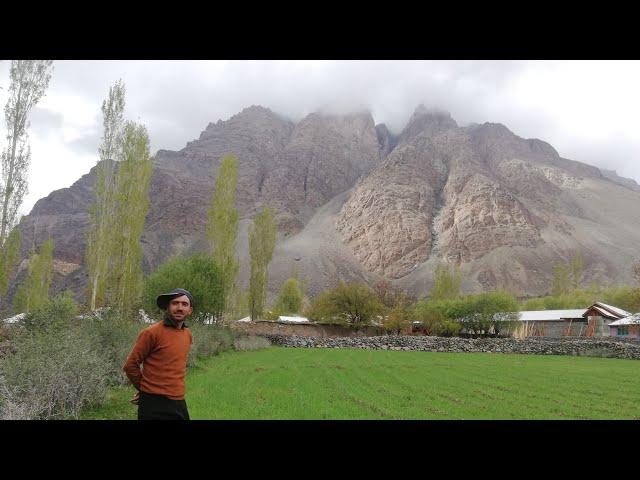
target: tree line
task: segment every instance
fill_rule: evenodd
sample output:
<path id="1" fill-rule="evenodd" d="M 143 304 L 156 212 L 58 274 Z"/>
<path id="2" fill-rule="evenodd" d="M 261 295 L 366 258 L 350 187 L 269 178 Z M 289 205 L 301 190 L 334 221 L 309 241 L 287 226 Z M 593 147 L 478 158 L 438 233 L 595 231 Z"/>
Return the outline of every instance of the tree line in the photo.
<path id="1" fill-rule="evenodd" d="M 89 209 L 90 227 L 87 236 L 85 259 L 89 278 L 85 295 L 87 309 L 92 311 L 104 307 L 114 309 L 120 316 L 129 316 L 141 307 L 155 309 L 150 297 L 179 286 L 197 291 L 195 306 L 218 321 L 240 310 L 248 309 L 253 319 L 262 315 L 265 303 L 269 263 L 272 257 L 277 233 L 274 210 L 265 205 L 258 211 L 249 230 L 250 258 L 250 287 L 246 293 L 239 290 L 237 284 L 239 262 L 236 252 L 239 217 L 235 204 L 238 170 L 236 157 L 231 153 L 222 158 L 217 174 L 207 221 L 207 236 L 211 250 L 205 255 L 170 259 L 145 280 L 142 268 L 143 250 L 141 240 L 150 203 L 149 192 L 153 169 L 149 135 L 144 125 L 125 119 L 125 84 L 120 80 L 110 87 L 102 106 L 103 133 L 98 148 L 95 186 L 95 201 Z M 27 174 L 30 156 L 27 139 L 28 113 L 43 95 L 51 77 L 52 61 L 14 61 L 11 65 L 9 98 L 5 111 L 5 119 L 8 127 L 7 146 L 2 152 L 2 172 L 0 193 L 0 298 L 7 293 L 9 277 L 15 273 L 20 255 L 21 242 L 17 211 L 27 190 Z M 48 300 L 53 270 L 54 242 L 49 238 L 38 246 L 34 245 L 28 260 L 26 278 L 14 296 L 13 311 L 19 313 L 36 310 Z"/>
<path id="2" fill-rule="evenodd" d="M 120 80 L 110 87 L 101 107 L 103 131 L 97 150 L 95 202 L 89 209 L 90 222 L 85 258 L 89 279 L 85 295 L 87 309 L 93 311 L 102 307 L 114 308 L 121 316 L 129 316 L 141 307 L 156 313 L 155 295 L 179 286 L 192 290 L 199 319 L 219 322 L 248 315 L 252 320 L 290 314 L 304 314 L 316 321 L 343 323 L 357 328 L 378 323 L 389 331 L 404 332 L 417 321 L 428 334 L 456 334 L 461 326 L 471 332 L 501 331 L 513 318 L 497 318 L 498 312 L 516 312 L 521 308 L 511 293 L 491 292 L 475 295 L 461 296 L 462 273 L 458 265 L 437 264 L 434 271 L 434 285 L 427 298 L 421 300 L 382 281 L 372 288 L 364 284 L 339 282 L 337 287 L 320 292 L 305 305 L 305 282 L 295 269 L 284 283 L 274 305 L 267 306 L 268 267 L 273 256 L 277 234 L 274 209 L 265 205 L 256 211 L 248 232 L 249 254 L 249 284 L 245 291 L 237 283 L 240 264 L 237 254 L 239 215 L 236 205 L 238 178 L 238 161 L 233 152 L 223 156 L 214 175 L 215 181 L 207 216 L 206 230 L 209 247 L 207 252 L 185 257 L 170 258 L 145 279 L 142 268 L 143 253 L 141 239 L 150 204 L 149 191 L 153 170 L 149 135 L 145 126 L 125 118 L 125 84 Z M 2 173 L 0 187 L 0 298 L 6 294 L 10 274 L 15 271 L 20 255 L 21 241 L 17 213 L 27 189 L 26 176 L 30 159 L 27 130 L 29 113 L 46 92 L 52 73 L 52 61 L 15 61 L 11 64 L 9 98 L 5 110 L 8 142 L 2 151 Z M 626 290 L 581 289 L 583 262 L 579 251 L 568 261 L 554 265 L 550 296 L 526 301 L 522 306 L 527 309 L 570 308 L 598 295 L 623 308 L 640 310 L 640 293 L 631 287 Z M 50 238 L 37 246 L 33 245 L 27 264 L 26 278 L 14 296 L 13 312 L 27 312 L 39 308 L 49 297 L 55 246 Z M 640 284 L 640 261 L 631 267 Z"/>

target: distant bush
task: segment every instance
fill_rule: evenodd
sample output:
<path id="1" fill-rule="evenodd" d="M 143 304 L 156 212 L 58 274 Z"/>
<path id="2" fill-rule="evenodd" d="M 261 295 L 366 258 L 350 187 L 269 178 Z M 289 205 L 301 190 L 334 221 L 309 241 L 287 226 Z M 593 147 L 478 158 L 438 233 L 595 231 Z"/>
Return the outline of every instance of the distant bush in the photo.
<path id="1" fill-rule="evenodd" d="M 248 336 L 235 339 L 233 345 L 235 350 L 240 351 L 246 351 L 257 350 L 267 348 L 271 346 L 271 342 L 267 339 L 263 337 L 255 336 Z"/>
<path id="2" fill-rule="evenodd" d="M 105 309 L 98 315 L 90 315 L 76 321 L 77 327 L 94 337 L 98 344 L 107 366 L 107 380 L 109 385 L 129 385 L 129 381 L 122 369 L 127 357 L 132 349 L 137 338 L 138 333 L 147 326 L 137 318 L 120 318 L 114 309 Z"/>
<path id="3" fill-rule="evenodd" d="M 209 255 L 197 254 L 189 257 L 172 259 L 161 266 L 146 279 L 143 294 L 143 308 L 152 316 L 162 315 L 156 304 L 156 299 L 159 294 L 170 291 L 176 288 L 185 288 L 194 296 L 194 312 L 192 317 L 192 323 L 201 323 L 210 315 L 219 318 L 224 306 L 224 286 L 221 271 L 215 262 Z"/>
<path id="4" fill-rule="evenodd" d="M 237 335 L 227 327 L 212 325 L 208 325 L 193 323 L 190 328 L 192 329 L 193 343 L 189 352 L 187 366 L 194 366 L 199 358 L 210 357 L 215 356 L 224 351 L 228 351 L 233 349 L 234 341 Z"/>
<path id="5" fill-rule="evenodd" d="M 78 307 L 70 292 L 65 292 L 54 297 L 48 300 L 39 308 L 26 314 L 24 318 L 20 321 L 20 325 L 24 328 L 30 331 L 40 331 L 44 332 L 69 327 L 70 323 L 77 313 Z"/>
<path id="6" fill-rule="evenodd" d="M 303 300 L 303 294 L 301 285 L 297 278 L 292 277 L 285 281 L 282 287 L 275 305 L 274 309 L 284 315 L 297 314 L 302 310 Z"/>
<path id="7" fill-rule="evenodd" d="M 283 311 L 274 308 L 270 310 L 264 310 L 261 317 L 265 320 L 278 320 L 278 318 L 282 315 L 287 315 L 287 313 Z"/>
<path id="8" fill-rule="evenodd" d="M 364 283 L 347 283 L 340 281 L 339 285 L 335 288 L 323 291 L 313 298 L 306 314 L 308 318 L 319 323 L 341 323 L 356 328 L 367 326 L 378 316 L 384 313 L 385 307 L 379 300 L 374 290 Z"/>
<path id="9" fill-rule="evenodd" d="M 480 334 L 497 334 L 513 330 L 517 323 L 517 313 L 520 309 L 519 305 L 513 296 L 506 292 L 487 292 L 481 294 L 464 296 L 452 299 L 424 300 L 414 305 L 413 310 L 414 319 L 421 322 L 427 334 L 442 336 L 450 336 L 457 335 L 463 328 L 467 333 Z"/>

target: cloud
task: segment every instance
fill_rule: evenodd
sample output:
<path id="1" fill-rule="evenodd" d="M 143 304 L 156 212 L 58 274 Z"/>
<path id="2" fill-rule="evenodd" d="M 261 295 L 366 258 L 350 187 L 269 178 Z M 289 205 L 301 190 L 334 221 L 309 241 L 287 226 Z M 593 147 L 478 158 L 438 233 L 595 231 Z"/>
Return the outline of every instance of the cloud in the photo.
<path id="1" fill-rule="evenodd" d="M 100 107 L 112 83 L 121 78 L 126 86 L 126 118 L 145 123 L 150 134 L 152 153 L 160 149 L 178 150 L 197 137 L 208 123 L 227 119 L 251 104 L 262 105 L 296 122 L 313 111 L 344 113 L 368 108 L 377 123 L 384 123 L 397 134 L 404 127 L 417 105 L 448 111 L 459 124 L 493 122 L 502 123 L 520 137 L 541 139 L 553 145 L 563 157 L 615 170 L 640 182 L 640 137 L 635 116 L 640 109 L 640 61 L 464 61 L 130 61 L 124 61 L 56 61 L 50 87 L 45 97 L 32 113 L 32 142 L 38 142 L 38 152 L 54 152 L 58 162 L 66 162 L 69 168 L 60 170 L 37 195 L 46 196 L 54 185 L 74 183 L 80 169 L 85 173 L 95 164 L 97 147 L 102 128 Z M 41 167 L 51 156 L 38 159 L 33 151 L 32 179 L 47 169 Z M 5 86 L 9 62 L 0 62 L 0 86 Z M 36 195 L 34 181 L 31 191 Z"/>
<path id="2" fill-rule="evenodd" d="M 98 156 L 98 147 L 101 140 L 101 133 L 96 130 L 93 130 L 86 134 L 81 135 L 76 138 L 65 143 L 65 144 L 70 150 L 79 155 L 89 155 Z"/>
<path id="3" fill-rule="evenodd" d="M 64 122 L 64 118 L 61 113 L 42 108 L 36 105 L 32 110 L 30 116 L 31 129 L 42 135 L 46 134 L 61 128 Z"/>

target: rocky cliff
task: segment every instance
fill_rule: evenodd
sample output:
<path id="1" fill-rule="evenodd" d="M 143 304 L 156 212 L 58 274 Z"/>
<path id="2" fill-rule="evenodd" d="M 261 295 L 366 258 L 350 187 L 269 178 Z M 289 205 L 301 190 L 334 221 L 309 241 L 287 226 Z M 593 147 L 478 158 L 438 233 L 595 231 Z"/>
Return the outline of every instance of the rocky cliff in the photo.
<path id="1" fill-rule="evenodd" d="M 253 215 L 262 204 L 276 208 L 280 235 L 270 270 L 270 291 L 276 292 L 295 264 L 307 281 L 310 296 L 342 279 L 373 282 L 386 278 L 417 295 L 425 295 L 431 285 L 433 268 L 437 261 L 459 262 L 466 276 L 463 288 L 468 291 L 506 287 L 523 296 L 548 292 L 554 262 L 568 259 L 579 249 L 585 262 L 584 284 L 594 280 L 607 285 L 631 280 L 628 266 L 640 240 L 640 192 L 636 182 L 576 161 L 561 158 L 551 145 L 539 140 L 519 138 L 501 124 L 459 126 L 449 114 L 418 107 L 403 131 L 395 135 L 366 112 L 340 116 L 314 113 L 295 123 L 263 107 L 252 106 L 225 121 L 209 124 L 199 137 L 179 151 L 159 150 L 154 159 L 150 208 L 143 237 L 145 272 L 150 272 L 169 257 L 208 249 L 205 234 L 206 215 L 220 158 L 233 152 L 239 159 L 237 206 L 241 216 L 238 252 L 241 259 L 240 284 L 245 284 L 248 272 L 247 229 Z M 69 188 L 59 190 L 38 201 L 30 214 L 21 220 L 24 259 L 32 247 L 50 236 L 55 240 L 54 291 L 71 288 L 82 300 L 86 283 L 84 255 L 89 206 L 94 202 L 95 168 Z M 10 290 L 10 298 L 27 270 L 24 260 Z"/>

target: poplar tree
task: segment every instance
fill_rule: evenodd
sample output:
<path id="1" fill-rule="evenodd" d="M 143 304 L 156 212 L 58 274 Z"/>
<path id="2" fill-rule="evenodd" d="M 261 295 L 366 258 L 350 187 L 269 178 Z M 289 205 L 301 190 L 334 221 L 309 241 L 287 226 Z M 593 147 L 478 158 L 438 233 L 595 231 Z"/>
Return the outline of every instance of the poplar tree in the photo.
<path id="1" fill-rule="evenodd" d="M 460 294 L 460 288 L 462 280 L 462 274 L 458 265 L 449 266 L 447 265 L 437 264 L 436 266 L 434 278 L 434 285 L 431 291 L 431 298 L 435 300 L 438 299 L 450 299 L 458 297 Z"/>
<path id="2" fill-rule="evenodd" d="M 1 153 L 0 196 L 0 294 L 5 293 L 8 276 L 16 261 L 15 254 L 17 243 L 19 246 L 18 232 L 11 236 L 18 219 L 17 214 L 27 190 L 27 175 L 30 162 L 30 147 L 28 143 L 29 113 L 44 95 L 51 77 L 53 60 L 13 60 L 10 69 L 10 85 L 8 91 L 8 100 L 5 107 L 6 137 L 7 142 Z"/>
<path id="3" fill-rule="evenodd" d="M 571 265 L 568 263 L 561 262 L 554 264 L 552 286 L 552 295 L 557 296 L 565 294 L 569 292 L 570 284 L 569 277 L 571 270 Z"/>
<path id="4" fill-rule="evenodd" d="M 239 262 L 236 256 L 236 246 L 239 218 L 238 212 L 235 206 L 238 175 L 237 158 L 233 155 L 227 155 L 221 161 L 213 195 L 208 214 L 207 232 L 213 258 L 221 270 L 224 284 L 224 296 L 223 313 L 231 310 L 239 267 Z M 219 312 L 218 317 L 223 312 Z"/>
<path id="5" fill-rule="evenodd" d="M 49 292 L 53 269 L 53 256 L 54 244 L 53 240 L 49 239 L 40 245 L 38 253 L 32 252 L 29 259 L 28 273 L 25 282 L 18 290 L 14 298 L 13 306 L 16 313 L 29 312 L 40 307 L 45 304 L 49 297 Z"/>
<path id="6" fill-rule="evenodd" d="M 118 80 L 109 90 L 108 98 L 102 103 L 103 124 L 104 128 L 101 142 L 98 149 L 99 153 L 99 159 L 96 171 L 96 181 L 95 185 L 96 203 L 89 209 L 91 225 L 87 240 L 86 259 L 89 273 L 90 301 L 90 310 L 95 310 L 97 306 L 103 304 L 104 300 L 107 272 L 110 260 L 110 252 L 113 248 L 115 228 L 115 214 L 116 162 L 120 160 L 122 153 L 124 121 L 123 115 L 125 103 L 125 88 L 122 82 Z"/>
<path id="7" fill-rule="evenodd" d="M 15 226 L 8 236 L 3 248 L 0 251 L 0 298 L 7 292 L 8 286 L 8 280 L 9 274 L 17 265 L 20 259 L 21 237 L 20 230 Z"/>
<path id="8" fill-rule="evenodd" d="M 109 267 L 106 271 L 105 279 L 107 284 L 105 290 L 108 295 L 109 301 L 122 315 L 137 306 L 141 299 L 143 287 L 143 274 L 142 267 L 143 249 L 140 240 L 143 233 L 145 220 L 150 205 L 149 190 L 153 167 L 150 155 L 150 142 L 146 127 L 128 121 L 124 126 L 122 153 L 122 159 L 119 163 L 115 179 L 113 217 L 114 227 L 112 233 L 112 240 L 109 251 Z"/>
<path id="9" fill-rule="evenodd" d="M 249 228 L 250 277 L 249 282 L 248 303 L 251 320 L 252 321 L 261 315 L 263 311 L 266 299 L 266 293 L 268 274 L 268 265 L 272 258 L 276 240 L 276 228 L 274 210 L 268 207 L 264 207 L 255 217 L 253 223 Z"/>
<path id="10" fill-rule="evenodd" d="M 285 314 L 293 314 L 298 313 L 302 310 L 303 298 L 303 291 L 297 278 L 291 277 L 283 283 L 280 293 L 276 302 L 275 309 L 277 312 Z"/>

